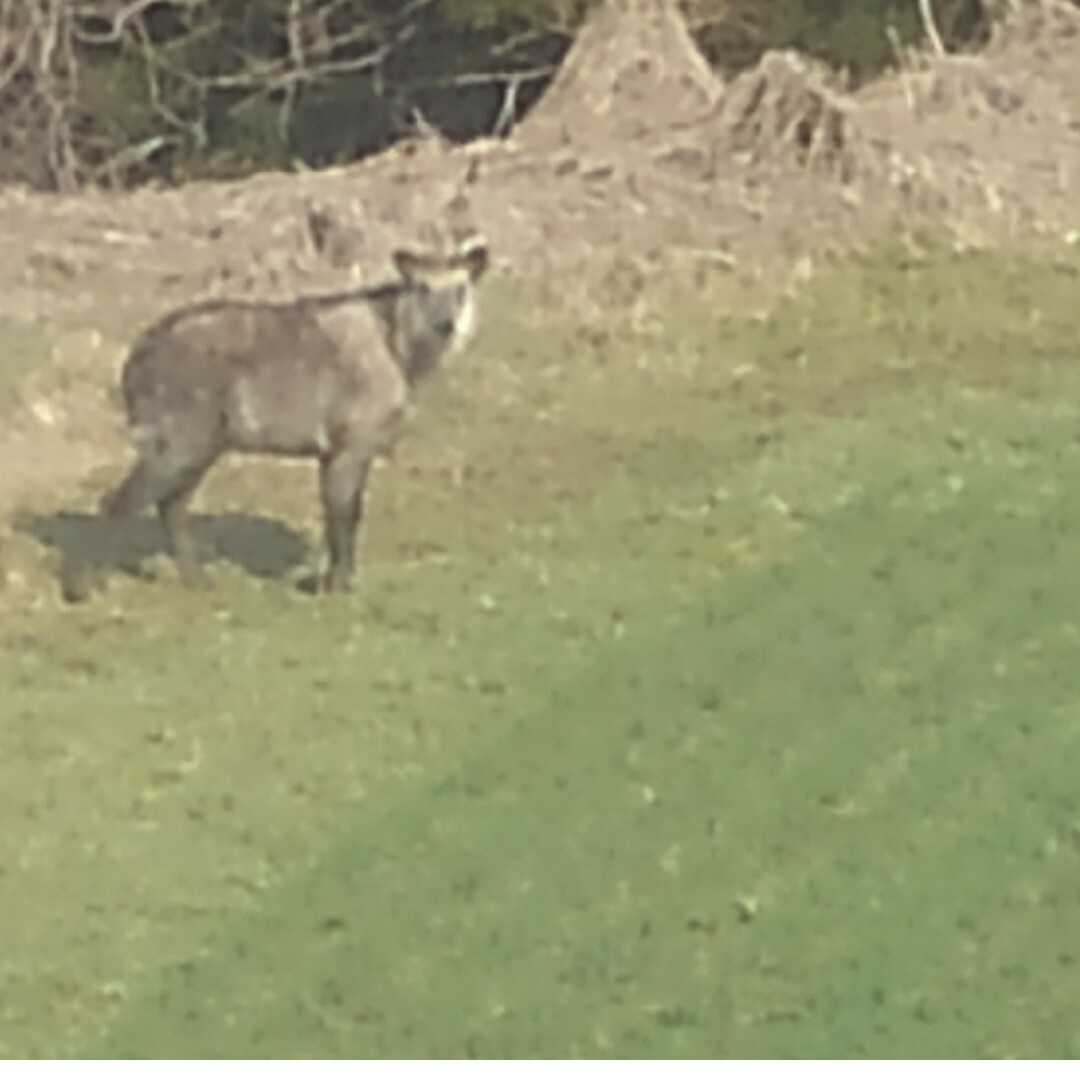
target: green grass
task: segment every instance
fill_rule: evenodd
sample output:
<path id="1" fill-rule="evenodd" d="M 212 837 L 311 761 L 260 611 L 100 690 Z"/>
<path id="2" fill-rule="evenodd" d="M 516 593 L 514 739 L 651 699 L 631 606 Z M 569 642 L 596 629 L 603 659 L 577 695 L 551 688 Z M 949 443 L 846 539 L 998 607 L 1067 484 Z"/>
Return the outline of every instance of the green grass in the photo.
<path id="1" fill-rule="evenodd" d="M 86 607 L 13 603 L 0 630 L 0 679 L 6 690 L 1 740 L 0 1045 L 10 1053 L 143 1056 L 657 1056 L 1076 1056 L 1080 980 L 1080 796 L 1075 780 L 1080 738 L 1080 502 L 1072 494 L 1080 456 L 1074 264 L 892 250 L 831 272 L 765 322 L 720 320 L 690 298 L 655 326 L 534 329 L 520 300 L 496 304 L 474 357 L 432 391 L 396 462 L 377 478 L 360 595 L 323 602 L 222 565 L 211 595 L 120 577 Z M 315 526 L 311 477 L 251 465 L 222 470 L 204 504 Z M 250 536 L 278 537 L 256 521 Z"/>

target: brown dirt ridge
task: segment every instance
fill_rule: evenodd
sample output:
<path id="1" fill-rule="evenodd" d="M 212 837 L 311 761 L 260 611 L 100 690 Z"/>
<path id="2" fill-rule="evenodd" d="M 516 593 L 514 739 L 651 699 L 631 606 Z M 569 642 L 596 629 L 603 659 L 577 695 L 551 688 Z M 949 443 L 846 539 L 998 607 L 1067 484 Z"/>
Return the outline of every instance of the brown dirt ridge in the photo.
<path id="1" fill-rule="evenodd" d="M 768 52 L 756 67 L 726 83 L 706 65 L 672 6 L 662 0 L 611 0 L 586 24 L 543 100 L 508 136 L 455 147 L 427 135 L 355 165 L 316 173 L 264 174 L 237 182 L 192 184 L 181 189 L 49 196 L 14 187 L 0 191 L 0 221 L 5 257 L 0 263 L 0 317 L 39 329 L 55 364 L 72 358 L 62 385 L 29 383 L 0 443 L 5 462 L 0 511 L 11 512 L 32 490 L 77 482 L 113 457 L 121 444 L 110 386 L 133 320 L 202 295 L 282 295 L 340 284 L 345 273 L 381 274 L 392 247 L 450 215 L 488 234 L 504 276 L 532 283 L 544 301 L 572 317 L 587 317 L 597 305 L 632 302 L 661 278 L 768 299 L 807 277 L 818 261 L 862 246 L 895 222 L 936 229 L 966 248 L 1033 239 L 1075 243 L 1080 234 L 1080 63 L 1080 10 L 1062 0 L 1026 0 L 1002 23 L 979 55 L 905 57 L 900 70 L 850 94 L 834 73 L 794 52 Z M 598 285 L 568 298 L 559 285 L 571 275 Z"/>

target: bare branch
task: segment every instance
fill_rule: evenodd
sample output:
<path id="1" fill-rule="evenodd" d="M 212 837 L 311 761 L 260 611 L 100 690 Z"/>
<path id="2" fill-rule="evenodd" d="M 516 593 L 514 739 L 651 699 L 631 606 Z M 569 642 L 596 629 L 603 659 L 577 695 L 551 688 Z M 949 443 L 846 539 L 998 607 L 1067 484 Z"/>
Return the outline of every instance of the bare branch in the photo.
<path id="1" fill-rule="evenodd" d="M 513 125 L 517 115 L 516 106 L 517 92 L 521 83 L 521 79 L 514 79 L 507 84 L 502 105 L 498 116 L 493 127 L 493 134 L 497 137 L 501 137 L 508 133 Z"/>
<path id="2" fill-rule="evenodd" d="M 935 21 L 931 0 L 917 0 L 921 20 L 927 37 L 935 54 L 939 56 L 944 56 L 946 51 Z"/>
<path id="3" fill-rule="evenodd" d="M 62 0 L 47 0 L 46 8 L 48 15 L 41 28 L 43 33 L 39 54 L 38 74 L 40 81 L 40 90 L 48 108 L 48 135 L 47 148 L 49 165 L 55 182 L 62 192 L 77 191 L 77 158 L 72 145 L 70 128 L 67 118 L 67 109 L 72 79 L 62 80 L 62 70 L 71 75 L 71 66 L 63 63 L 71 57 L 60 55 L 69 51 L 68 23 Z"/>
<path id="4" fill-rule="evenodd" d="M 287 36 L 289 61 L 294 69 L 302 71 L 306 69 L 306 35 L 304 31 L 304 0 L 290 0 L 287 15 Z M 278 115 L 278 136 L 283 145 L 287 143 L 298 92 L 299 83 L 292 83 L 286 89 Z"/>
<path id="5" fill-rule="evenodd" d="M 457 74 L 430 80 L 424 80 L 422 85 L 426 87 L 456 87 L 496 83 L 519 84 L 551 78 L 558 69 L 558 65 L 545 65 L 519 71 L 471 72 Z"/>
<path id="6" fill-rule="evenodd" d="M 194 133 L 194 125 L 180 117 L 164 100 L 158 75 L 161 66 L 157 62 L 157 51 L 145 27 L 140 22 L 135 25 L 135 36 L 144 56 L 144 71 L 150 103 L 155 113 L 159 116 L 171 127 L 191 133 Z M 118 152 L 117 157 L 126 152 L 126 148 Z"/>
<path id="7" fill-rule="evenodd" d="M 155 62 L 186 83 L 209 89 L 226 89 L 271 92 L 287 88 L 293 84 L 311 82 L 330 76 L 366 70 L 381 64 L 391 52 L 413 36 L 416 28 L 410 25 L 403 28 L 396 37 L 364 56 L 338 61 L 328 61 L 298 69 L 294 68 L 289 59 L 266 62 L 250 58 L 245 70 L 233 74 L 202 76 L 193 74 L 164 59 L 159 52 L 155 52 Z"/>
<path id="8" fill-rule="evenodd" d="M 118 181 L 118 175 L 121 171 L 142 164 L 170 142 L 176 142 L 163 136 L 155 136 L 133 146 L 125 147 L 89 171 L 88 180 L 93 184 L 105 178 L 112 180 L 115 185 Z"/>
<path id="9" fill-rule="evenodd" d="M 105 44 L 118 41 L 125 31 L 129 22 L 136 20 L 158 0 L 134 0 L 112 15 L 109 32 L 97 34 L 86 31 L 76 31 L 80 39 L 88 43 L 97 44 Z M 72 13 L 76 19 L 103 19 L 107 17 L 102 15 L 100 6 L 80 5 L 75 7 Z"/>
<path id="10" fill-rule="evenodd" d="M 34 35 L 29 32 L 25 32 L 20 35 L 16 34 L 18 39 L 12 52 L 10 59 L 0 73 L 0 90 L 7 86 L 10 81 L 24 68 L 28 60 L 30 49 L 34 41 Z M 0 26 L 10 41 L 14 28 L 13 24 L 15 17 L 8 14 L 9 9 L 0 11 Z"/>

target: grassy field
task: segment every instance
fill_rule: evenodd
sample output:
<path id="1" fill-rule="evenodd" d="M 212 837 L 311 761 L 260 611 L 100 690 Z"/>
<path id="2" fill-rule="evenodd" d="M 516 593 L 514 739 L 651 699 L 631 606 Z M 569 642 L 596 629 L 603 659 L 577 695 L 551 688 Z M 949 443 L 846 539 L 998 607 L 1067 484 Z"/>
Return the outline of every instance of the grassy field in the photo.
<path id="1" fill-rule="evenodd" d="M 113 538 L 72 501 L 37 506 L 15 528 L 41 562 L 40 595 L 0 594 L 0 906 L 0 1050 L 10 1055 L 229 1056 L 1080 1056 L 1080 785 L 1080 498 L 1079 258 L 958 256 L 896 246 L 828 272 L 765 320 L 720 319 L 701 296 L 602 327 L 551 326 L 518 295 L 496 296 L 478 348 L 431 390 L 395 460 L 374 481 L 362 584 L 355 597 L 312 600 L 292 586 L 318 522 L 310 469 L 230 462 L 206 486 L 201 533 L 223 552 L 210 594 L 184 592 L 156 554 L 152 522 Z M 124 551 L 101 593 L 76 608 L 59 603 L 53 574 L 62 560 L 117 544 Z"/>

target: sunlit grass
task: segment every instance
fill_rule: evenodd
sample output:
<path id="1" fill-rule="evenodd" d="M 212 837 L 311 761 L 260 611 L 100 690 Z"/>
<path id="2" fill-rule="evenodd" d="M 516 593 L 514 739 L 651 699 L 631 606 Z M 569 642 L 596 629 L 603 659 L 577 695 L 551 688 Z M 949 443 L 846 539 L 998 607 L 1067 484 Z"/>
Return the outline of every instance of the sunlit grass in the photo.
<path id="1" fill-rule="evenodd" d="M 253 545 L 284 570 L 318 534 L 311 470 L 247 462 L 224 465 L 201 499 L 234 559 L 214 565 L 214 591 L 201 594 L 115 571 L 85 606 L 13 605 L 0 631 L 3 908 L 0 1045 L 10 1053 L 181 1055 L 771 1055 L 1072 1054 L 1077 975 L 1067 943 L 1080 929 L 1067 889 L 1076 857 L 1077 627 L 1072 620 L 1080 522 L 1071 492 L 1078 459 L 1075 286 L 1067 266 L 892 250 L 831 272 L 765 322 L 719 319 L 697 298 L 643 325 L 553 326 L 514 295 L 494 304 L 477 350 L 432 388 L 394 461 L 376 475 L 358 595 L 313 601 L 278 577 L 253 574 Z"/>

